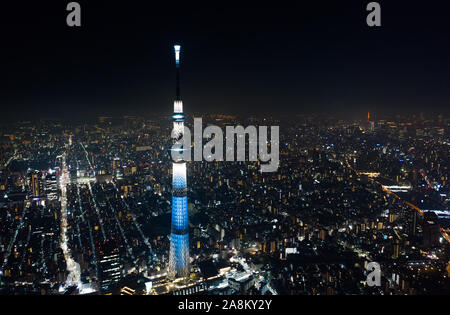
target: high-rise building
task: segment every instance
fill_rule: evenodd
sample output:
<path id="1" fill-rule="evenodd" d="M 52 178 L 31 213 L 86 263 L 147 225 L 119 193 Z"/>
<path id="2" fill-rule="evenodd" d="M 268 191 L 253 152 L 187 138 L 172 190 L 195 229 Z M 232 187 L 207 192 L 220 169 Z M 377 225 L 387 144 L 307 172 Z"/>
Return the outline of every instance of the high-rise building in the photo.
<path id="1" fill-rule="evenodd" d="M 97 247 L 99 280 L 100 282 L 100 288 L 103 293 L 110 293 L 112 288 L 121 280 L 122 276 L 122 263 L 121 263 L 119 247 L 117 241 L 114 239 L 109 239 L 101 244 Z"/>
<path id="2" fill-rule="evenodd" d="M 33 197 L 39 197 L 40 193 L 40 189 L 39 177 L 39 173 L 35 172 L 34 171 L 31 175 L 31 188 Z"/>
<path id="3" fill-rule="evenodd" d="M 189 276 L 190 267 L 189 246 L 188 221 L 188 207 L 186 177 L 186 163 L 182 156 L 181 151 L 189 149 L 182 146 L 182 140 L 184 133 L 184 124 L 185 118 L 183 112 L 183 104 L 180 95 L 180 57 L 181 45 L 174 45 L 176 68 L 176 98 L 174 102 L 174 114 L 172 115 L 173 125 L 172 137 L 175 145 L 170 150 L 173 162 L 172 199 L 171 231 L 170 242 L 169 270 L 168 273 L 170 278 L 180 277 L 185 278 Z"/>
<path id="4" fill-rule="evenodd" d="M 57 177 L 55 173 L 51 173 L 46 175 L 45 180 L 45 193 L 48 200 L 57 200 L 58 196 L 58 184 Z"/>
<path id="5" fill-rule="evenodd" d="M 427 248 L 431 248 L 439 245 L 440 233 L 440 227 L 438 221 L 438 219 L 436 213 L 429 211 L 428 211 L 424 213 L 423 218 L 423 246 Z"/>
<path id="6" fill-rule="evenodd" d="M 398 239 L 395 239 L 393 247 L 393 253 L 392 258 L 397 259 L 399 257 L 400 249 L 400 243 Z"/>

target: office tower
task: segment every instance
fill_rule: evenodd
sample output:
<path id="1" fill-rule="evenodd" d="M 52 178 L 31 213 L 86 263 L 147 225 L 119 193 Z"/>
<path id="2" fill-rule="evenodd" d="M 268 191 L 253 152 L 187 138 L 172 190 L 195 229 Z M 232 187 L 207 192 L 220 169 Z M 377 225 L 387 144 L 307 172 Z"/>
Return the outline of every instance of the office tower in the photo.
<path id="1" fill-rule="evenodd" d="M 97 247 L 98 263 L 98 269 L 100 285 L 100 290 L 104 293 L 110 293 L 114 286 L 121 280 L 122 276 L 122 265 L 120 257 L 119 246 L 115 239 L 109 239 L 101 244 Z"/>
<path id="2" fill-rule="evenodd" d="M 51 173 L 51 174 L 46 175 L 45 182 L 45 193 L 48 200 L 57 200 L 58 198 L 58 184 L 57 177 L 55 173 Z"/>
<path id="3" fill-rule="evenodd" d="M 188 223 L 188 210 L 186 180 L 186 163 L 180 154 L 172 154 L 173 168 L 172 212 L 171 223 L 170 249 L 169 264 L 169 269 L 168 273 L 170 278 L 181 277 L 185 278 L 189 276 L 190 269 Z M 184 134 L 184 121 L 183 106 L 180 94 L 180 52 L 181 46 L 175 44 L 174 48 L 175 52 L 176 70 L 176 98 L 174 102 L 174 114 L 172 115 L 173 125 L 172 137 L 174 140 L 174 144 L 180 144 Z M 186 148 L 173 146 L 170 153 L 178 153 Z M 174 152 L 175 149 L 179 152 Z"/>
<path id="4" fill-rule="evenodd" d="M 33 172 L 31 175 L 31 184 L 32 194 L 34 198 L 39 197 L 40 192 L 39 185 L 39 175 L 37 172 Z"/>
<path id="5" fill-rule="evenodd" d="M 393 247 L 393 253 L 392 257 L 395 259 L 397 259 L 399 257 L 400 249 L 400 243 L 398 239 L 395 239 Z"/>
<path id="6" fill-rule="evenodd" d="M 440 233 L 440 227 L 438 223 L 438 219 L 436 213 L 429 211 L 428 211 L 424 213 L 423 218 L 423 246 L 426 248 L 431 248 L 439 245 Z"/>

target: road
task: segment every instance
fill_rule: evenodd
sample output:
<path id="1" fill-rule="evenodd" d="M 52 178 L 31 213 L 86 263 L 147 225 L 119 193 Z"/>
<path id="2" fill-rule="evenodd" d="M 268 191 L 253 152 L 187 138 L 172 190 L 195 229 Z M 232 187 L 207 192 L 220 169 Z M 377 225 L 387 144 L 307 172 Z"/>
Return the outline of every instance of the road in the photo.
<path id="1" fill-rule="evenodd" d="M 152 256 L 152 258 L 155 258 L 151 245 L 147 237 L 144 236 L 143 232 L 140 227 L 138 223 L 135 215 L 131 210 L 128 204 L 124 199 L 123 195 L 121 195 L 119 190 L 115 183 L 113 182 L 111 182 L 113 185 L 115 189 L 120 195 L 123 203 L 127 209 L 128 213 L 130 213 L 132 217 L 133 222 L 145 244 L 148 248 Z"/>
<path id="2" fill-rule="evenodd" d="M 70 250 L 68 246 L 67 233 L 67 225 L 68 227 L 67 218 L 67 186 L 70 181 L 69 174 L 67 170 L 66 163 L 66 153 L 64 153 L 62 157 L 62 171 L 60 179 L 61 191 L 61 230 L 60 228 L 61 236 L 61 244 L 60 246 L 63 252 L 66 261 L 67 269 L 69 273 L 65 284 L 65 288 L 72 286 L 77 286 L 80 290 L 81 286 L 81 270 L 79 265 L 73 258 Z"/>

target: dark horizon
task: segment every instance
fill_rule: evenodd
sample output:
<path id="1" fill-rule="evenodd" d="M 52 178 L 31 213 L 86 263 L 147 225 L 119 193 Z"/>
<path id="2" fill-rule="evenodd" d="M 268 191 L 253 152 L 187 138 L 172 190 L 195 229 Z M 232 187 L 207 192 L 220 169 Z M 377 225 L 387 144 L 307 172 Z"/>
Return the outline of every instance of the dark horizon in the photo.
<path id="1" fill-rule="evenodd" d="M 0 22 L 0 33 L 5 43 L 1 53 L 3 82 L 1 86 L 2 121 L 22 119 L 85 119 L 98 116 L 148 115 L 170 113 L 175 93 L 175 74 L 172 46 L 176 41 L 182 44 L 181 91 L 187 113 L 199 112 L 256 115 L 317 113 L 360 117 L 369 111 L 375 113 L 405 113 L 448 114 L 450 92 L 448 88 L 450 23 L 446 15 L 450 12 L 450 3 L 436 0 L 431 4 L 414 5 L 410 0 L 393 3 L 380 0 L 382 25 L 379 29 L 369 28 L 365 22 L 368 13 L 364 8 L 369 1 L 351 1 L 327 4 L 281 4 L 275 8 L 261 5 L 188 5 L 171 6 L 137 1 L 121 5 L 100 1 L 93 3 L 79 0 L 82 10 L 82 27 L 73 29 L 65 24 L 67 2 L 34 2 L 28 5 L 5 4 Z"/>

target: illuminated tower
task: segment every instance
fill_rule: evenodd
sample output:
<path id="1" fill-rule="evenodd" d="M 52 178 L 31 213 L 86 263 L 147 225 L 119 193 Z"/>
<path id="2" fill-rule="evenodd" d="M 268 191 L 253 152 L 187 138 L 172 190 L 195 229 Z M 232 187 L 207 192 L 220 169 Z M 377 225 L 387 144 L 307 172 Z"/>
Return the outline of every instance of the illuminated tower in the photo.
<path id="1" fill-rule="evenodd" d="M 177 149 L 175 145 L 171 150 L 173 165 L 173 178 L 172 183 L 173 187 L 172 194 L 172 207 L 171 228 L 169 267 L 169 277 L 173 278 L 178 277 L 188 278 L 190 268 L 188 224 L 188 211 L 186 177 L 186 163 L 181 154 L 176 154 L 185 149 L 180 146 Z M 176 65 L 176 98 L 174 102 L 174 114 L 172 115 L 173 125 L 172 137 L 174 140 L 174 144 L 179 144 L 183 137 L 184 133 L 184 122 L 183 105 L 180 96 L 180 52 L 181 46 L 174 45 Z M 174 150 L 179 152 L 173 152 Z"/>
<path id="2" fill-rule="evenodd" d="M 368 112 L 367 117 L 368 130 L 372 131 L 373 133 L 374 129 L 374 124 L 375 122 L 370 120 L 370 112 Z"/>

